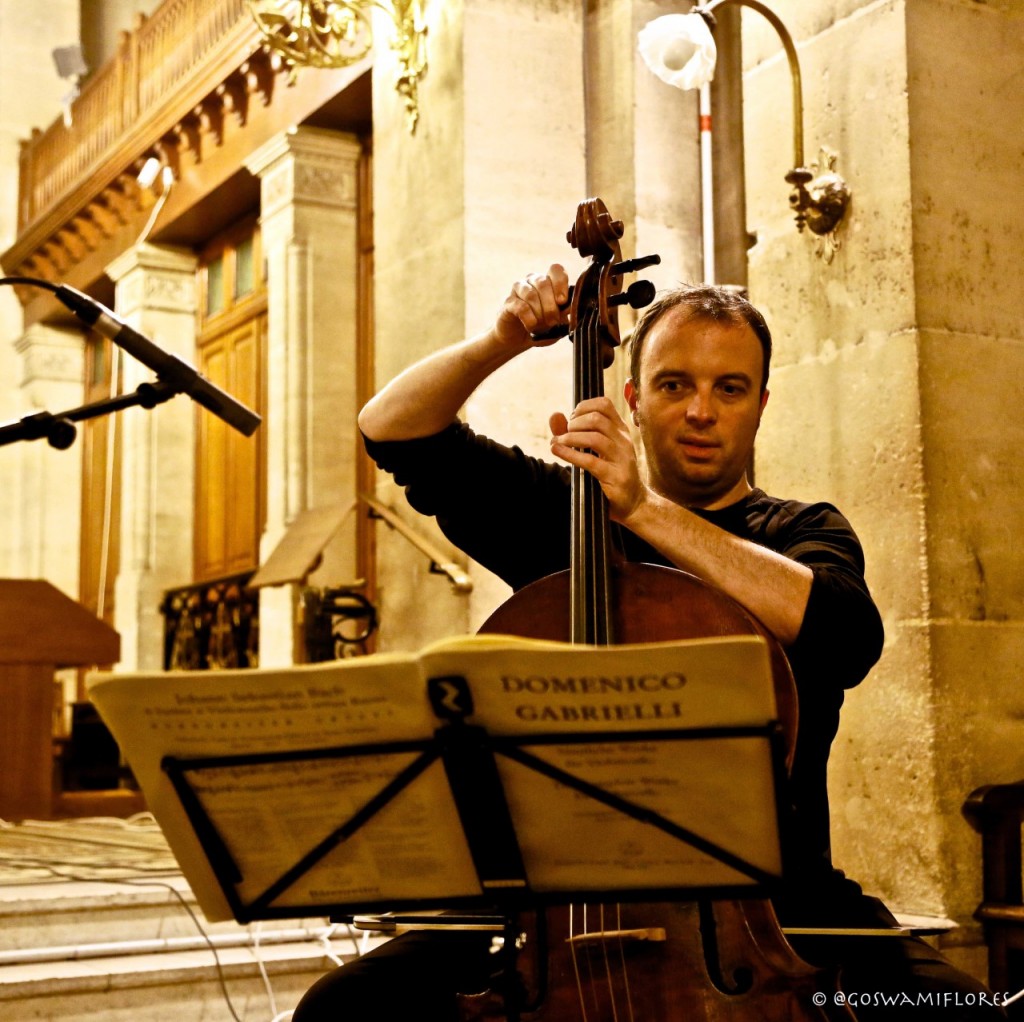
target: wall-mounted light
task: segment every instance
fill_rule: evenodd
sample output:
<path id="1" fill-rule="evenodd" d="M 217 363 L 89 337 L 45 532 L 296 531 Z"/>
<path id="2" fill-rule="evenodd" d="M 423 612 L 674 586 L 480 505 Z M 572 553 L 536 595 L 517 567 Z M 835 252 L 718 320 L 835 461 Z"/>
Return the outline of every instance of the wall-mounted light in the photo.
<path id="1" fill-rule="evenodd" d="M 164 164 L 156 156 L 150 156 L 145 161 L 136 178 L 138 184 L 141 189 L 149 191 L 157 197 L 147 222 L 136 241 L 136 245 L 141 244 L 147 240 L 158 216 L 166 202 L 175 180 L 173 171 L 170 167 Z M 156 187 L 159 180 L 159 189 Z"/>
<path id="2" fill-rule="evenodd" d="M 846 183 L 834 170 L 834 155 L 822 148 L 817 167 L 812 171 L 804 162 L 803 105 L 800 67 L 792 37 L 777 15 L 758 0 L 710 0 L 694 7 L 686 14 L 667 15 L 653 20 L 641 31 L 638 42 L 641 55 L 650 70 L 667 83 L 683 89 L 695 89 L 707 85 L 713 77 L 717 55 L 712 32 L 715 26 L 713 10 L 729 2 L 753 9 L 766 18 L 779 35 L 788 60 L 792 81 L 794 166 L 784 177 L 793 186 L 789 199 L 800 232 L 806 226 L 822 240 L 818 250 L 829 262 L 838 244 L 834 235 L 849 205 L 850 191 Z"/>
<path id="3" fill-rule="evenodd" d="M 293 79 L 298 68 L 343 68 L 362 60 L 372 49 L 372 13 L 375 8 L 385 13 L 394 24 L 390 45 L 397 55 L 400 68 L 395 87 L 403 99 L 409 131 L 414 132 L 419 117 L 418 100 L 418 81 L 426 73 L 426 26 L 423 11 L 425 0 L 276 0 L 248 0 L 249 7 L 267 47 L 284 61 Z"/>

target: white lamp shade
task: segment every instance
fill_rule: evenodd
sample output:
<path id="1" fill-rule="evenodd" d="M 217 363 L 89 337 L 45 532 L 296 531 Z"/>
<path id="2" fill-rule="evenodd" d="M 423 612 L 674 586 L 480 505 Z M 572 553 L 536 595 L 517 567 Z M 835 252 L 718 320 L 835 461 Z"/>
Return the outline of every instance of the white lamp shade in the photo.
<path id="1" fill-rule="evenodd" d="M 697 89 L 713 80 L 717 51 L 710 29 L 701 14 L 692 13 L 666 15 L 650 21 L 638 34 L 638 49 L 647 67 L 664 82 L 684 90 Z"/>

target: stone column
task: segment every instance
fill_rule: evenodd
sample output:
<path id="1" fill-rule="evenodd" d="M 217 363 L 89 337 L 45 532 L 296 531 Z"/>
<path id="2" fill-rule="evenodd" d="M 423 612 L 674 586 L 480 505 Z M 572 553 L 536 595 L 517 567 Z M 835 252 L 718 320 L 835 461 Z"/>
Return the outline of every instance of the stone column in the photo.
<path id="1" fill-rule="evenodd" d="M 600 0 L 589 4 L 584 54 L 588 85 L 586 95 L 587 145 L 587 193 L 602 196 L 612 213 L 627 225 L 622 245 L 625 256 L 658 253 L 663 261 L 643 274 L 660 288 L 701 278 L 701 211 L 698 100 L 696 91 L 682 91 L 661 81 L 646 66 L 637 53 L 637 34 L 647 23 L 663 15 L 681 13 L 678 0 Z"/>
<path id="2" fill-rule="evenodd" d="M 348 506 L 356 497 L 357 231 L 357 183 L 361 146 L 354 136 L 312 128 L 297 128 L 278 135 L 245 161 L 247 168 L 261 179 L 262 243 L 267 266 L 268 308 L 267 359 L 267 525 L 261 544 L 261 559 L 266 560 L 299 512 L 332 504 Z M 296 587 L 287 586 L 261 591 L 260 662 L 265 666 L 289 664 L 298 659 L 294 641 Z M 354 518 L 349 519 L 343 532 L 330 543 L 312 582 L 331 586 L 355 581 Z"/>
<path id="3" fill-rule="evenodd" d="M 81 18 L 81 0 L 53 0 L 45 6 L 24 4 L 11 0 L 1 0 L 0 5 L 0 33 L 5 41 L 3 59 L 0 63 L 0 194 L 5 198 L 0 207 L 0 250 L 7 250 L 18 238 L 17 201 L 19 183 L 19 144 L 33 131 L 61 116 L 61 97 L 69 90 L 69 82 L 55 74 L 52 52 L 54 47 L 71 44 L 77 40 Z M 17 357 L 11 345 L 24 329 L 22 310 L 12 287 L 0 287 L 0 394 L 0 422 L 23 415 L 15 382 L 18 374 Z M 12 507 L 0 493 L 0 512 L 7 521 Z"/>
<path id="4" fill-rule="evenodd" d="M 13 520 L 19 536 L 13 547 L 12 575 L 29 578 L 45 578 L 75 599 L 79 590 L 79 523 L 81 492 L 81 447 L 77 444 L 65 450 L 57 450 L 41 439 L 8 448 L 9 456 L 20 465 L 19 508 Z M 73 409 L 83 404 L 84 340 L 82 331 L 34 324 L 14 343 L 15 350 L 21 358 L 21 411 L 18 418 L 42 411 L 54 413 Z"/>
<path id="5" fill-rule="evenodd" d="M 419 87 L 420 119 L 414 135 L 407 132 L 403 102 L 395 89 L 396 63 L 386 46 L 379 46 L 374 65 L 374 152 L 376 376 L 380 385 L 427 353 L 488 328 L 515 279 L 559 261 L 580 272 L 564 237 L 586 192 L 582 64 L 582 10 L 573 0 L 453 0 L 425 6 L 429 68 Z M 428 561 L 393 531 L 377 528 L 382 647 L 417 648 L 429 640 L 474 628 L 509 590 L 478 566 L 473 568 L 474 591 L 469 597 L 455 592 L 443 576 L 430 574 Z M 546 449 L 547 415 L 571 399 L 568 344 L 535 350 L 501 370 L 476 394 L 467 411 L 473 426 L 501 440 L 520 444 L 535 454 Z M 431 522 L 416 515 L 388 478 L 378 477 L 378 496 L 443 549 L 451 550 Z M 413 220 L 409 196 L 418 196 Z"/>
<path id="6" fill-rule="evenodd" d="M 115 626 L 122 638 L 122 670 L 160 670 L 163 665 L 163 620 L 159 608 L 164 590 L 191 582 L 193 557 L 194 425 L 197 406 L 186 396 L 179 395 L 154 409 L 131 408 L 117 414 L 121 415 L 122 455 L 120 570 L 115 589 Z M 115 285 L 115 308 L 120 317 L 164 350 L 194 363 L 196 310 L 195 258 L 192 252 L 144 243 L 122 254 L 106 268 Z M 139 383 L 153 378 L 152 370 L 122 351 L 124 392 L 132 392 Z"/>

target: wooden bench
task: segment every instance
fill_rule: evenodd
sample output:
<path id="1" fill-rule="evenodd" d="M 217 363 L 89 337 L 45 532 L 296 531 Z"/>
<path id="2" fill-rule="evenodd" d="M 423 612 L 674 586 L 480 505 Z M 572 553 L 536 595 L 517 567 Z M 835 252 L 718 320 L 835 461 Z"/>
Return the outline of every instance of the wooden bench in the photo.
<path id="1" fill-rule="evenodd" d="M 1014 993 L 1024 987 L 1024 885 L 1022 881 L 1022 822 L 1024 818 L 1024 780 L 1013 783 L 984 786 L 971 793 L 962 807 L 963 815 L 982 837 L 983 877 L 983 899 L 974 915 L 982 924 L 988 949 L 990 986 L 993 991 Z"/>

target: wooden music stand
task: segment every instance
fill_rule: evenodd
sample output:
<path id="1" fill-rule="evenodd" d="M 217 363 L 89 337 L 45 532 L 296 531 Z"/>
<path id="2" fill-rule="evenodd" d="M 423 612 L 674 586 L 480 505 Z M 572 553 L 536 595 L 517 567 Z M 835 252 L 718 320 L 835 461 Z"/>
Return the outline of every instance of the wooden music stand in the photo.
<path id="1" fill-rule="evenodd" d="M 117 632 L 45 580 L 0 579 L 0 810 L 3 819 L 50 818 L 54 808 L 53 755 L 54 671 L 61 668 L 115 663 L 120 657 L 120 638 Z"/>

